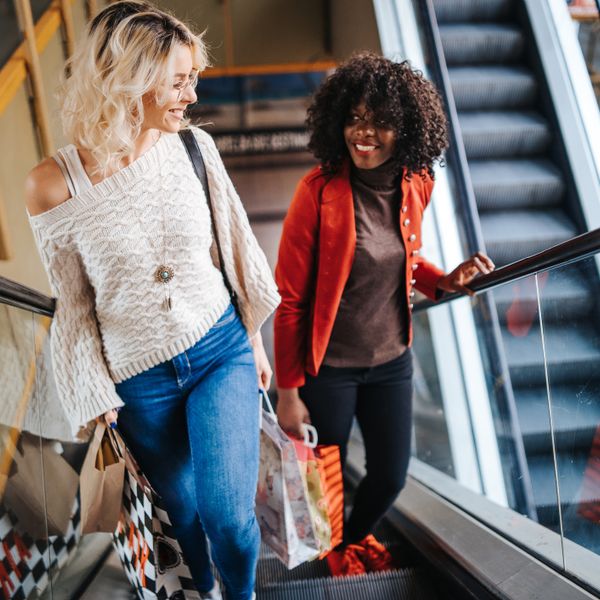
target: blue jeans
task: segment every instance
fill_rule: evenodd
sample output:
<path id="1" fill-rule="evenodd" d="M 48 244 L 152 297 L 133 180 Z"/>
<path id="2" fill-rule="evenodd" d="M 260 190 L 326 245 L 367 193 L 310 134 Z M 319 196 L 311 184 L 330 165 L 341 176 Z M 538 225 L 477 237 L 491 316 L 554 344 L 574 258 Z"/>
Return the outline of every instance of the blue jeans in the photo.
<path id="1" fill-rule="evenodd" d="M 229 600 L 246 600 L 252 597 L 260 540 L 254 509 L 258 472 L 259 440 L 259 410 L 258 385 L 253 355 L 246 331 L 234 308 L 230 305 L 221 318 L 197 344 L 177 356 L 119 384 L 115 388 L 125 404 L 117 422 L 125 440 L 152 485 L 162 498 L 196 585 L 201 592 L 209 591 L 214 584 L 206 538 L 210 540 L 212 558 L 224 582 Z"/>

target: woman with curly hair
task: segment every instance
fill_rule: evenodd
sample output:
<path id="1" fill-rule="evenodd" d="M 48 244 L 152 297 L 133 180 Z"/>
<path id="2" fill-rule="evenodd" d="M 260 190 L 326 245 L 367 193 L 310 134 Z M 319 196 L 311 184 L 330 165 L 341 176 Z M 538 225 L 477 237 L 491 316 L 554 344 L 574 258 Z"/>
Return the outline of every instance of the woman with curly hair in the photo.
<path id="1" fill-rule="evenodd" d="M 33 169 L 28 178 L 26 193 L 31 225 L 57 301 L 52 330 L 53 365 L 61 399 L 75 434 L 91 420 L 103 418 L 113 426 L 118 421 L 121 433 L 155 490 L 161 495 L 201 598 L 222 598 L 211 568 L 212 557 L 231 600 L 253 599 L 260 535 L 254 512 L 259 450 L 259 383 L 268 388 L 271 372 L 258 331 L 280 299 L 265 257 L 251 231 L 243 206 L 228 176 L 211 136 L 194 126 L 184 134 L 201 149 L 211 195 L 205 193 L 179 133 L 186 128 L 185 109 L 197 100 L 195 88 L 199 73 L 208 65 L 203 39 L 172 16 L 144 2 L 127 1 L 110 4 L 95 17 L 68 66 L 62 93 L 64 126 L 71 143 Z M 220 242 L 220 258 L 213 251 L 214 241 Z"/>
<path id="2" fill-rule="evenodd" d="M 414 287 L 432 299 L 447 291 L 471 292 L 466 286 L 478 273 L 488 273 L 495 267 L 489 258 L 479 252 L 447 275 L 420 255 L 422 216 L 433 190 L 433 167 L 447 145 L 446 121 L 437 89 L 404 61 L 398 64 L 369 52 L 352 56 L 323 83 L 308 110 L 309 148 L 321 163 L 300 180 L 284 223 L 275 277 L 283 300 L 275 315 L 275 357 L 278 392 L 277 411 L 281 427 L 298 436 L 304 423 L 312 423 L 318 430 L 320 443 L 340 445 L 343 463 L 353 420 L 356 416 L 364 440 L 367 474 L 357 488 L 351 513 L 344 527 L 343 543 L 327 556 L 330 569 L 334 576 L 393 568 L 392 556 L 372 535 L 372 530 L 404 486 L 410 452 L 412 387 L 411 314 Z"/>

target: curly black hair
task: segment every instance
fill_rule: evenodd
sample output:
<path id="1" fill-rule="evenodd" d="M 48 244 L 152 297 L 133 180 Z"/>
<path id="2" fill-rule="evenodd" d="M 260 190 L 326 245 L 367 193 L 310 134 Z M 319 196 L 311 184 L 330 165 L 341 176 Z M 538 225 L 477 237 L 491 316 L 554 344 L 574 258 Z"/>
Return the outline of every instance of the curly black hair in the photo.
<path id="1" fill-rule="evenodd" d="M 394 130 L 396 142 L 393 159 L 399 171 L 405 167 L 407 177 L 425 170 L 433 177 L 433 164 L 441 159 L 441 154 L 448 144 L 446 118 L 438 91 L 419 71 L 412 69 L 408 62 L 393 62 L 372 52 L 362 52 L 352 56 L 338 67 L 334 73 L 326 79 L 316 93 L 309 108 L 306 123 L 310 134 L 309 149 L 320 162 L 326 172 L 335 173 L 350 156 L 344 140 L 343 130 L 351 110 L 364 101 L 368 110 L 379 120 L 383 121 Z"/>

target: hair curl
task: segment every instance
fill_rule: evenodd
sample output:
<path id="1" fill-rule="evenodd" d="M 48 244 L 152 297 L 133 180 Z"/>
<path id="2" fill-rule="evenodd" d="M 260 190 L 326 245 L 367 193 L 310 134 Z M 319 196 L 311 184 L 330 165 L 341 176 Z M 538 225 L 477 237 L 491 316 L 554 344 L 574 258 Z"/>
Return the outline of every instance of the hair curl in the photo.
<path id="1" fill-rule="evenodd" d="M 379 119 L 383 120 L 394 129 L 396 142 L 392 159 L 399 170 L 405 167 L 407 177 L 425 170 L 433 177 L 434 162 L 441 161 L 441 154 L 447 146 L 447 122 L 440 97 L 434 85 L 423 77 L 423 73 L 412 69 L 407 61 L 393 62 L 372 52 L 362 52 L 352 56 L 338 67 L 334 73 L 327 78 L 316 93 L 309 108 L 306 123 L 310 134 L 309 149 L 321 163 L 325 171 L 335 174 L 350 157 L 344 138 L 344 127 L 350 111 L 364 101 L 368 109 Z"/>
<path id="2" fill-rule="evenodd" d="M 132 151 L 135 138 L 140 134 L 144 116 L 143 96 L 154 91 L 158 104 L 166 102 L 160 86 L 171 76 L 173 52 L 179 44 L 191 49 L 195 67 L 201 72 L 208 64 L 207 51 L 200 35 L 195 34 L 183 23 L 171 15 L 143 1 L 127 0 L 108 5 L 91 21 L 87 34 L 66 66 L 61 88 L 59 93 L 62 103 L 61 117 L 66 135 L 75 144 L 90 151 L 96 160 L 99 172 L 106 173 L 120 164 L 121 159 Z"/>

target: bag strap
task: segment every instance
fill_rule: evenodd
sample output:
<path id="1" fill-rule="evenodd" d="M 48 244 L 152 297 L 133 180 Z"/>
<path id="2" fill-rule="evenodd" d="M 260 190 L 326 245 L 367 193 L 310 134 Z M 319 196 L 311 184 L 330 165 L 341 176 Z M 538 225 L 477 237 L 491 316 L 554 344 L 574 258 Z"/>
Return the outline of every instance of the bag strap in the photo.
<path id="1" fill-rule="evenodd" d="M 238 301 L 237 296 L 229 280 L 226 270 L 215 220 L 213 207 L 205 164 L 199 146 L 192 130 L 188 129 L 184 129 L 178 132 L 192 164 L 195 172 L 202 185 L 206 197 L 211 219 L 211 226 L 217 249 L 220 268 L 225 285 L 229 293 L 233 305 L 238 309 Z"/>

